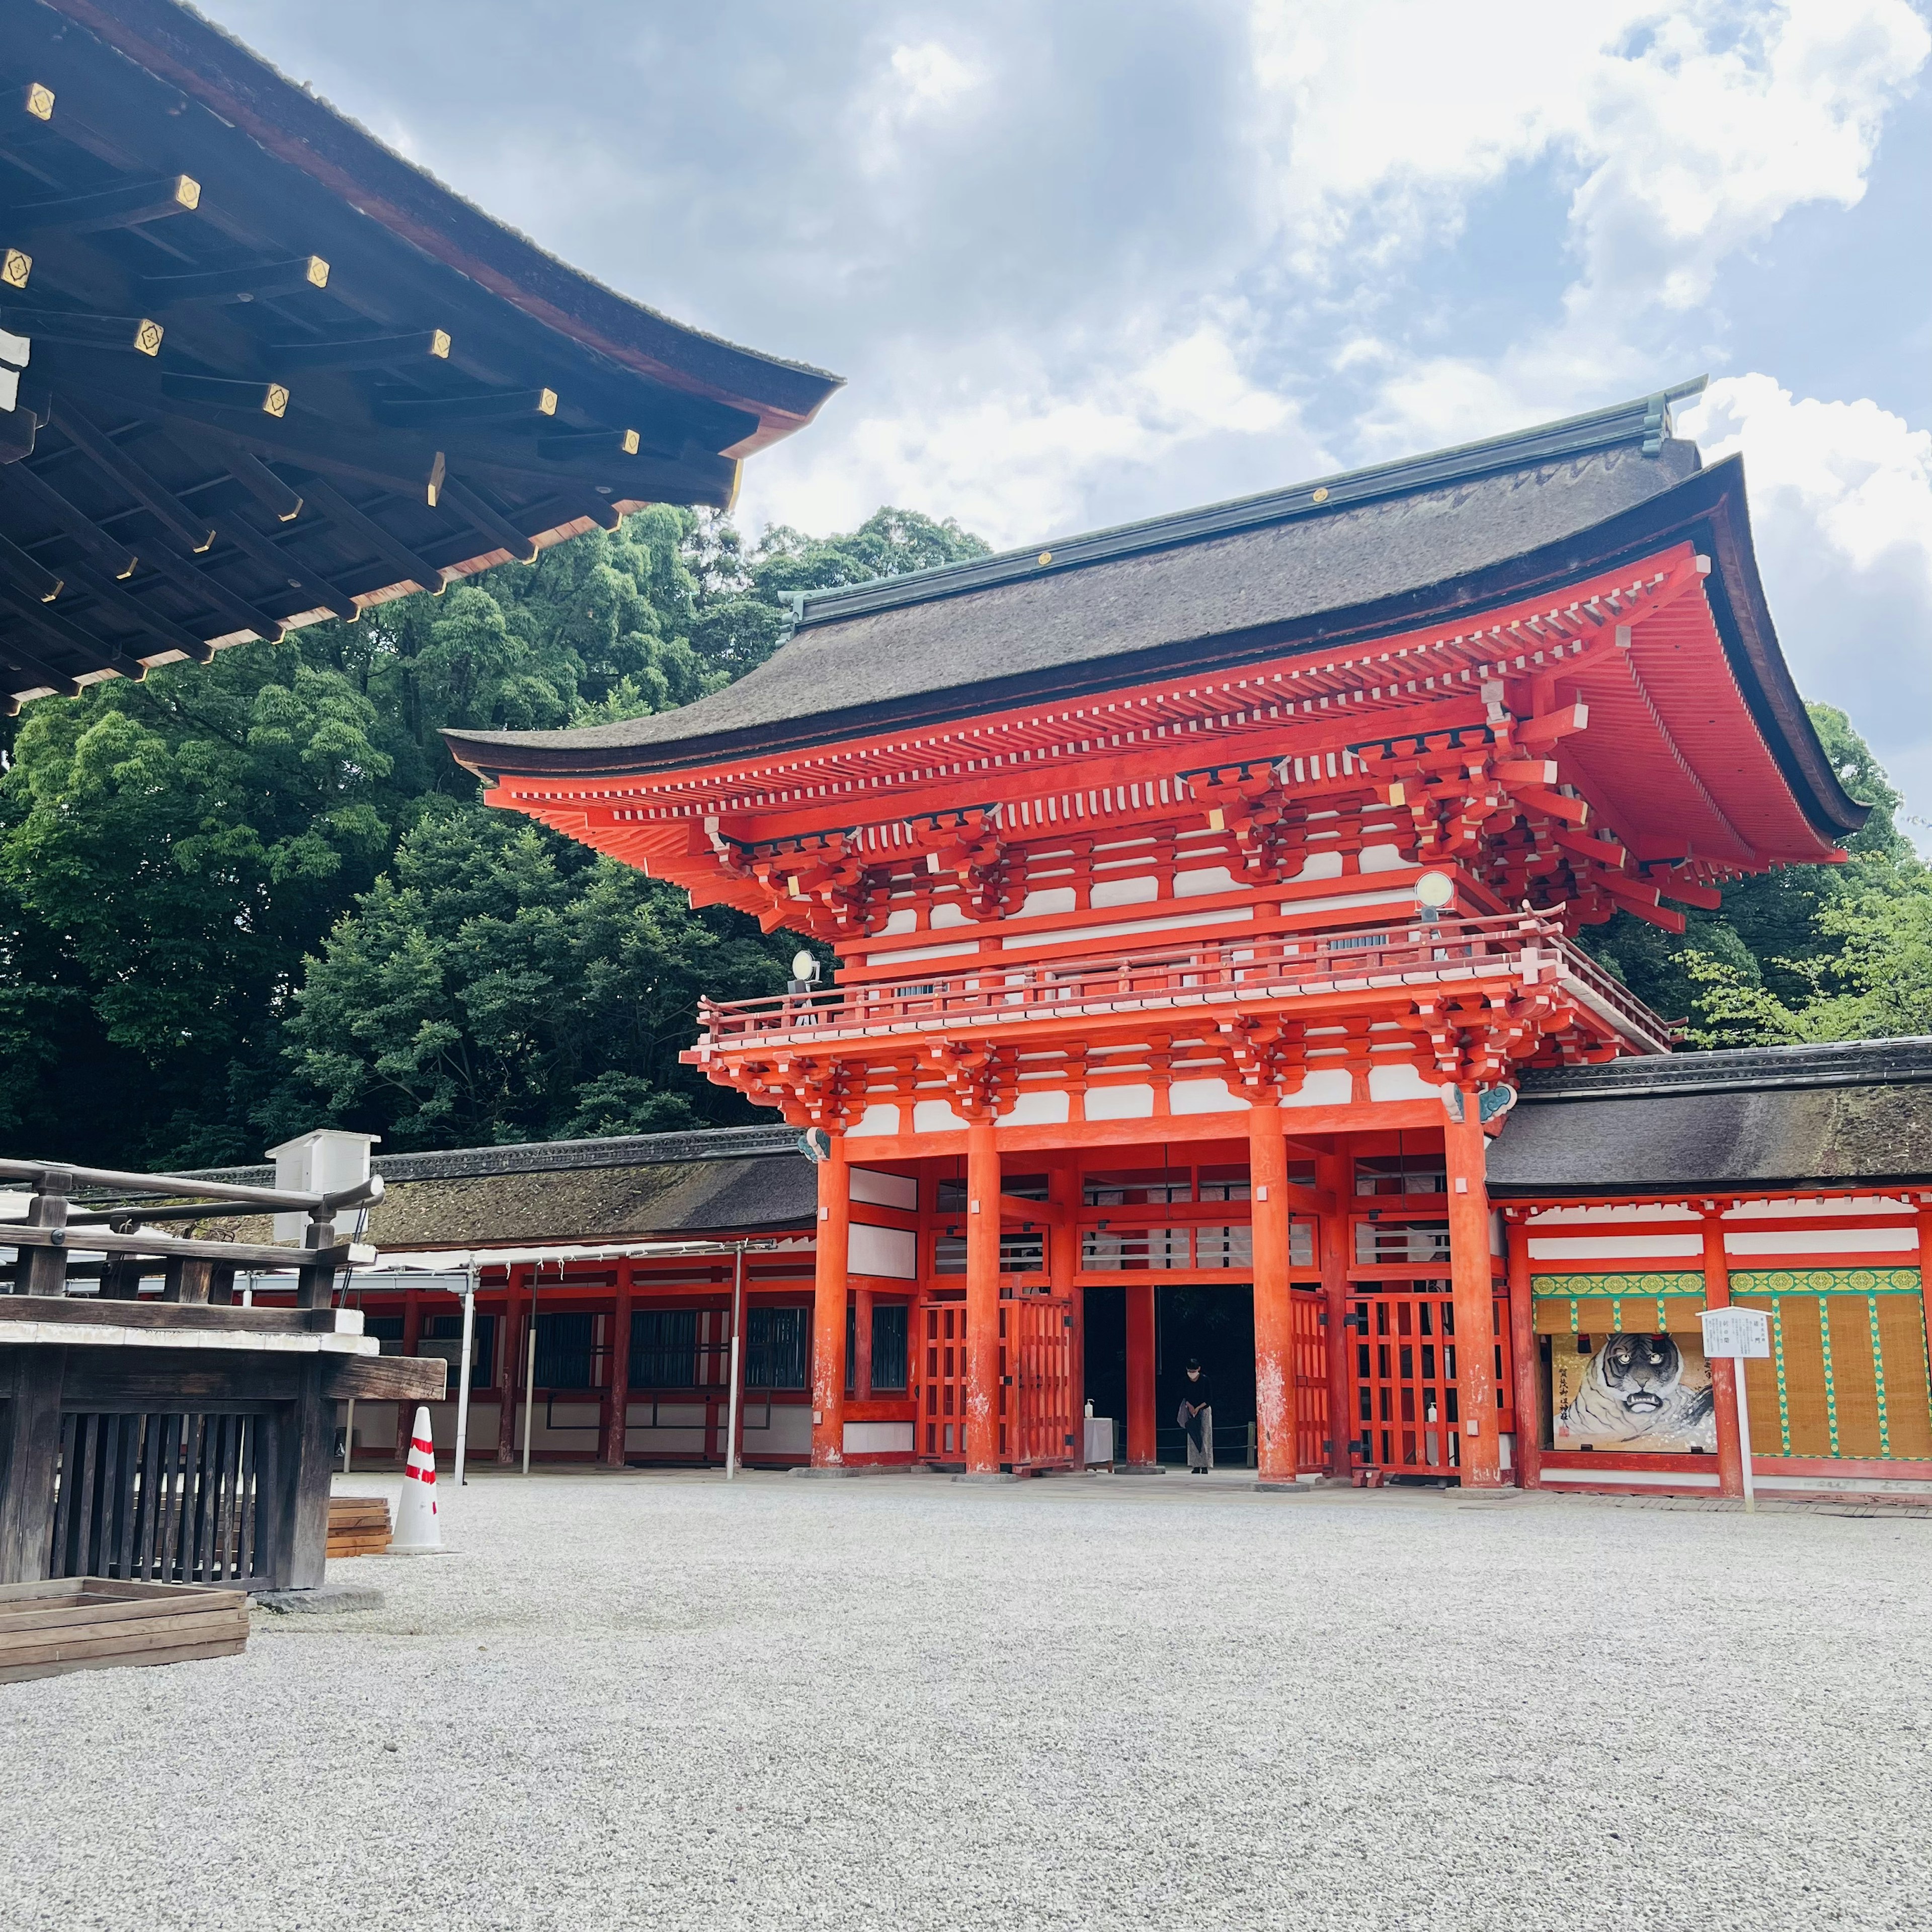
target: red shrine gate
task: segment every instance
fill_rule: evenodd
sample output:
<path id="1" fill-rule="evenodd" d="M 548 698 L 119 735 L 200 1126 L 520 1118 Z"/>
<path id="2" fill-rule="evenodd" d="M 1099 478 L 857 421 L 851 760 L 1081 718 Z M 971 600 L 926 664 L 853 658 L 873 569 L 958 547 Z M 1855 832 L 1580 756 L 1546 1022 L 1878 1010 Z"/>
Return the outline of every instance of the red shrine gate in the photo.
<path id="1" fill-rule="evenodd" d="M 490 796 L 717 902 L 819 938 L 838 956 L 835 983 L 703 1006 L 693 1064 L 824 1139 L 815 1251 L 812 1462 L 830 1468 L 855 1453 L 840 1366 L 853 1300 L 889 1288 L 913 1294 L 920 1370 L 914 1424 L 895 1455 L 1019 1472 L 1078 1454 L 1082 1296 L 1099 1286 L 1126 1289 L 1127 1460 L 1154 1456 L 1154 1282 L 1252 1281 L 1259 1475 L 1265 1483 L 1355 1468 L 1499 1483 L 1531 1348 L 1511 1332 L 1485 1160 L 1521 1069 L 1667 1052 L 1670 1030 L 1576 944 L 1576 931 L 1623 911 L 1674 931 L 1738 874 L 1828 858 L 1859 822 L 1810 730 L 1762 615 L 1732 466 L 1700 473 L 1655 400 L 1479 448 L 1046 550 L 808 598 L 793 642 L 742 684 L 682 712 L 580 734 L 457 736 L 458 755 L 497 781 Z M 1388 521 L 1421 515 L 1462 532 L 1453 569 L 1424 542 L 1413 581 L 1391 585 Z M 1185 1200 L 1161 1193 L 1096 1186 L 1106 1170 L 1166 1171 L 1178 1154 L 1195 1177 Z M 1304 578 L 1353 571 L 1382 587 L 1307 615 Z"/>

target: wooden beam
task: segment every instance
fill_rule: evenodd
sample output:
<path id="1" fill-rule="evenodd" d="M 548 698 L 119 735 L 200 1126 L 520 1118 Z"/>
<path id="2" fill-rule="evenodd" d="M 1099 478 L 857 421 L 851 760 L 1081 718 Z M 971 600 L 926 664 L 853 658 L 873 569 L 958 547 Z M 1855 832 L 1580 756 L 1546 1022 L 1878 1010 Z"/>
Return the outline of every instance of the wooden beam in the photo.
<path id="1" fill-rule="evenodd" d="M 304 370 L 350 370 L 398 368 L 429 360 L 448 361 L 452 340 L 448 332 L 438 328 L 424 332 L 340 340 L 277 344 L 263 352 L 272 367 L 292 371 Z"/>
<path id="2" fill-rule="evenodd" d="M 482 392 L 460 397 L 424 398 L 401 392 L 386 392 L 378 396 L 374 410 L 379 421 L 401 428 L 431 428 L 454 424 L 525 419 L 533 422 L 555 417 L 559 403 L 556 391 L 546 388 Z"/>
<path id="3" fill-rule="evenodd" d="M 116 578 L 131 576 L 137 560 L 136 553 L 104 531 L 88 517 L 23 463 L 0 466 L 0 488 L 14 496 L 16 501 L 52 520 L 62 532 L 76 543 Z"/>
<path id="4" fill-rule="evenodd" d="M 106 607 L 139 626 L 159 649 L 178 651 L 194 662 L 204 664 L 212 661 L 214 650 L 206 640 L 152 607 L 124 581 L 102 577 L 82 565 L 69 564 L 65 568 L 72 589 L 82 590 Z"/>
<path id="5" fill-rule="evenodd" d="M 136 682 L 146 676 L 147 667 L 114 644 L 95 637 L 63 615 L 23 597 L 8 586 L 0 584 L 0 608 L 44 638 L 80 656 L 88 669 L 110 671 Z"/>
<path id="6" fill-rule="evenodd" d="M 327 260 L 309 254 L 236 268 L 144 278 L 138 284 L 143 300 L 161 308 L 192 302 L 224 302 L 284 296 L 327 288 L 330 271 Z"/>
<path id="7" fill-rule="evenodd" d="M 282 585 L 308 592 L 340 620 L 353 622 L 360 614 L 360 605 L 352 597 L 249 525 L 237 512 L 224 515 L 217 530 L 219 539 L 230 542 L 262 567 L 277 574 Z"/>
<path id="8" fill-rule="evenodd" d="M 126 490 L 192 552 L 205 551 L 213 541 L 214 529 L 190 509 L 64 395 L 54 404 L 54 423 L 92 462 Z"/>
<path id="9" fill-rule="evenodd" d="M 12 218 L 28 232 L 55 229 L 82 235 L 131 226 L 194 211 L 199 206 L 202 188 L 191 176 L 177 175 L 120 184 L 109 188 L 16 206 L 11 212 Z"/>
<path id="10" fill-rule="evenodd" d="M 164 544 L 155 544 L 145 554 L 146 561 L 177 584 L 215 607 L 233 628 L 253 632 L 266 641 L 276 641 L 286 634 L 287 626 L 282 620 L 261 610 Z"/>
<path id="11" fill-rule="evenodd" d="M 304 492 L 316 510 L 327 520 L 358 535 L 400 572 L 401 577 L 433 595 L 440 595 L 447 582 L 442 569 L 428 563 L 341 495 L 326 480 L 311 476 L 304 480 Z"/>
<path id="12" fill-rule="evenodd" d="M 538 555 L 537 547 L 530 536 L 519 530 L 479 494 L 446 472 L 440 495 L 440 504 L 455 509 L 491 544 L 508 550 L 514 560 L 526 564 L 534 562 Z"/>
<path id="13" fill-rule="evenodd" d="M 78 696 L 81 686 L 70 675 L 58 670 L 20 646 L 10 638 L 0 635 L 0 662 L 29 681 L 29 688 L 43 686 L 65 697 Z M 17 703 L 10 715 L 17 715 Z"/>
<path id="14" fill-rule="evenodd" d="M 242 444 L 215 428 L 180 425 L 170 421 L 164 428 L 170 440 L 193 454 L 224 470 L 281 524 L 292 522 L 301 514 L 304 498 Z"/>
<path id="15" fill-rule="evenodd" d="M 1513 725 L 1510 734 L 1514 743 L 1526 750 L 1538 749 L 1588 728 L 1588 705 L 1580 701 L 1541 716 L 1520 720 Z"/>
<path id="16" fill-rule="evenodd" d="M 148 316 L 28 308 L 10 303 L 0 308 L 0 326 L 34 340 L 158 356 L 165 334 L 161 325 Z"/>
<path id="17" fill-rule="evenodd" d="M 0 574 L 36 602 L 49 604 L 58 597 L 63 586 L 63 579 L 48 569 L 9 538 L 0 533 Z"/>
<path id="18" fill-rule="evenodd" d="M 233 379 L 164 370 L 160 380 L 161 392 L 168 397 L 215 408 L 265 414 L 278 418 L 286 415 L 291 395 L 287 386 L 279 381 Z"/>
<path id="19" fill-rule="evenodd" d="M 1677 879 L 1666 874 L 1660 875 L 1653 873 L 1646 875 L 1664 896 L 1702 910 L 1714 911 L 1721 909 L 1722 894 L 1718 889 L 1701 883 Z"/>

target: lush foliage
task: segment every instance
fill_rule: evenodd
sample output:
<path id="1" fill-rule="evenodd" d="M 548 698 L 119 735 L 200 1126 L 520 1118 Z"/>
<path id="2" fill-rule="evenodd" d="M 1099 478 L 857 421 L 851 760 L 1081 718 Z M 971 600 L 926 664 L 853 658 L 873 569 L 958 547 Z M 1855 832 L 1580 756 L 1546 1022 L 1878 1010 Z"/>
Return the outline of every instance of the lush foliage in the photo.
<path id="1" fill-rule="evenodd" d="M 740 1101 L 676 1065 L 700 986 L 728 995 L 776 986 L 793 944 L 728 913 L 692 914 L 681 896 L 525 823 L 486 810 L 436 735 L 441 725 L 530 729 L 636 715 L 688 703 L 764 660 L 781 637 L 791 592 L 979 554 L 985 547 L 953 526 L 886 509 L 850 535 L 816 540 L 782 529 L 748 546 L 724 520 L 660 508 L 467 583 L 217 657 L 32 706 L 10 728 L 0 800 L 0 1125 L 6 1141 L 94 1162 L 194 1164 L 256 1159 L 267 1142 L 327 1119 L 382 1133 L 392 1147 L 454 1144 L 749 1118 Z"/>
<path id="2" fill-rule="evenodd" d="M 1685 934 L 1675 938 L 1624 914 L 1586 939 L 1593 951 L 1660 1013 L 1687 1022 L 1687 1044 L 1705 1048 L 1932 1034 L 1932 876 L 1895 824 L 1900 796 L 1843 712 L 1816 704 L 1808 707 L 1824 746 L 1851 795 L 1874 808 L 1842 865 L 1793 868 L 1727 886 L 1719 913 L 1689 912 Z"/>

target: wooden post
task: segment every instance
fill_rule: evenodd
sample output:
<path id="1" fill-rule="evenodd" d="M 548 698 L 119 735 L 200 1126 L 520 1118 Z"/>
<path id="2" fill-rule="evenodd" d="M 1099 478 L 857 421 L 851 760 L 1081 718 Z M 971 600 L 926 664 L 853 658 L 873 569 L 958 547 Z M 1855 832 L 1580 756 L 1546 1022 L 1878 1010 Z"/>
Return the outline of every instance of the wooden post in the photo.
<path id="1" fill-rule="evenodd" d="M 1150 1282 L 1129 1285 L 1124 1291 L 1125 1301 L 1126 1399 L 1125 1466 L 1132 1470 L 1146 1471 L 1158 1468 L 1156 1430 L 1156 1285 Z"/>
<path id="2" fill-rule="evenodd" d="M 1270 1089 L 1250 1105 L 1250 1120 L 1252 1264 L 1258 1478 L 1264 1483 L 1293 1483 L 1298 1472 L 1297 1393 L 1295 1382 L 1286 1148 L 1280 1112 Z"/>
<path id="3" fill-rule="evenodd" d="M 616 1294 L 608 1355 L 607 1394 L 601 1461 L 607 1466 L 621 1468 L 626 1466 L 630 1351 L 634 1286 L 632 1261 L 621 1257 L 618 1262 Z"/>
<path id="4" fill-rule="evenodd" d="M 1316 1187 L 1331 1198 L 1332 1206 L 1322 1214 L 1317 1231 L 1324 1306 L 1329 1391 L 1329 1468 L 1331 1475 L 1346 1479 L 1352 1472 L 1351 1445 L 1358 1430 L 1351 1332 L 1345 1325 L 1348 1311 L 1348 1270 L 1352 1262 L 1353 1162 L 1346 1153 L 1316 1156 Z"/>
<path id="5" fill-rule="evenodd" d="M 827 1157 L 818 1166 L 818 1213 L 816 1233 L 812 1379 L 813 1412 L 811 1463 L 814 1468 L 841 1468 L 844 1460 L 844 1360 L 849 1268 L 850 1177 L 843 1132 L 832 1132 Z"/>
<path id="6" fill-rule="evenodd" d="M 852 1321 L 854 1369 L 850 1392 L 854 1400 L 862 1401 L 871 1400 L 872 1379 L 872 1323 L 874 1300 L 872 1290 L 860 1288 L 854 1291 Z"/>
<path id="7" fill-rule="evenodd" d="M 1000 1162 L 994 1128 L 990 1122 L 971 1124 L 968 1129 L 965 1438 L 968 1474 L 997 1474 L 1000 1467 Z"/>
<path id="8" fill-rule="evenodd" d="M 1500 1448 L 1494 1384 L 1494 1286 L 1491 1266 L 1490 1211 L 1486 1182 L 1486 1138 L 1478 1117 L 1477 1089 L 1470 1086 L 1460 1089 L 1461 1118 L 1445 1126 L 1445 1144 L 1452 1288 L 1456 1325 L 1461 1484 L 1466 1488 L 1500 1486 Z"/>
<path id="9" fill-rule="evenodd" d="M 404 1358 L 412 1357 L 419 1352 L 422 1336 L 422 1291 L 413 1288 L 405 1291 L 404 1328 L 400 1352 Z M 414 1404 L 400 1401 L 397 1404 L 395 1460 L 398 1468 L 406 1468 L 413 1426 Z"/>
<path id="10" fill-rule="evenodd" d="M 1060 1218 L 1048 1225 L 1046 1234 L 1047 1265 L 1050 1292 L 1067 1299 L 1072 1322 L 1069 1344 L 1070 1395 L 1075 1438 L 1074 1458 L 1076 1467 L 1085 1465 L 1084 1291 L 1076 1285 L 1080 1256 L 1079 1212 L 1083 1189 L 1077 1156 L 1066 1155 L 1055 1160 L 1048 1171 L 1048 1200 Z"/>
<path id="11" fill-rule="evenodd" d="M 0 1585 L 40 1581 L 46 1574 L 55 1498 L 55 1474 L 61 1450 L 62 1390 L 68 1350 L 60 1348 L 0 1348 Z"/>
<path id="12" fill-rule="evenodd" d="M 280 1450 L 275 1459 L 275 1511 L 270 1531 L 273 1556 L 270 1573 L 278 1588 L 308 1588 L 324 1581 L 335 1404 L 322 1390 L 322 1363 L 314 1358 L 298 1358 L 296 1399 L 284 1412 Z"/>
<path id="13" fill-rule="evenodd" d="M 18 1292 L 26 1294 L 59 1296 L 64 1294 L 67 1255 L 61 1248 L 32 1246 L 21 1255 L 17 1274 Z M 45 1170 L 31 1202 L 25 1219 L 26 1226 L 41 1228 L 64 1228 L 68 1215 L 68 1198 L 75 1184 L 71 1169 L 57 1168 Z"/>
<path id="14" fill-rule="evenodd" d="M 1516 1426 L 1514 1470 L 1517 1486 L 1526 1489 L 1541 1488 L 1542 1380 L 1540 1371 L 1540 1350 L 1534 1328 L 1533 1290 L 1526 1224 L 1505 1220 L 1504 1227 L 1512 1361 L 1514 1364 Z"/>
<path id="15" fill-rule="evenodd" d="M 521 1311 L 519 1291 L 527 1268 L 513 1264 L 506 1270 L 505 1310 L 501 1324 L 497 1384 L 500 1397 L 499 1430 L 496 1460 L 500 1466 L 511 1466 L 516 1460 L 515 1415 L 517 1391 L 521 1383 L 521 1366 L 524 1356 L 519 1331 L 519 1316 Z"/>
<path id="16" fill-rule="evenodd" d="M 1747 1398 L 1740 1371 L 1731 1358 L 1720 1357 L 1710 1360 L 1717 1442 L 1719 1494 L 1741 1498 L 1744 1494 L 1743 1454 L 1738 1424 L 1738 1405 Z M 1716 1310 L 1730 1306 L 1728 1261 L 1725 1247 L 1722 1205 L 1708 1207 L 1702 1212 L 1703 1270 L 1706 1307 Z"/>

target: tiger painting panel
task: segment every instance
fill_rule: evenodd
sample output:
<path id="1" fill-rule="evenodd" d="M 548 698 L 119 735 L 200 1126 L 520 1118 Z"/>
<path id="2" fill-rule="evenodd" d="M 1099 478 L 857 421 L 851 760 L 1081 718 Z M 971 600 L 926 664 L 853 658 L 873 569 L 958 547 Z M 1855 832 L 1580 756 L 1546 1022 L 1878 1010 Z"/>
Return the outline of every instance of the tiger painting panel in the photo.
<path id="1" fill-rule="evenodd" d="M 1696 1340 L 1665 1334 L 1616 1334 L 1606 1336 L 1553 1337 L 1551 1354 L 1554 1446 L 1559 1450 L 1614 1448 L 1664 1453 L 1715 1452 L 1714 1401 L 1709 1370 Z"/>

